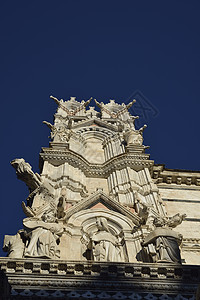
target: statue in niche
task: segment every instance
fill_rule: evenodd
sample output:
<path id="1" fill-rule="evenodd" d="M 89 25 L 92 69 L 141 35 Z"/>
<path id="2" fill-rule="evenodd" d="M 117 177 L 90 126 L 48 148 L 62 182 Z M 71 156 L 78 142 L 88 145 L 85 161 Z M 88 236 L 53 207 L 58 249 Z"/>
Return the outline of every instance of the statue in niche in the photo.
<path id="1" fill-rule="evenodd" d="M 11 165 L 13 166 L 16 171 L 17 176 L 20 180 L 24 181 L 29 188 L 31 192 L 37 188 L 41 185 L 41 178 L 39 174 L 32 171 L 32 168 L 30 164 L 26 162 L 24 162 L 26 161 L 22 158 L 18 159 L 15 159 L 11 161 Z"/>
<path id="2" fill-rule="evenodd" d="M 152 262 L 156 262 L 160 263 L 162 262 L 177 263 L 181 263 L 181 259 L 179 246 L 182 240 L 182 236 L 168 227 L 174 227 L 180 224 L 181 220 L 179 219 L 184 219 L 185 215 L 180 216 L 179 214 L 166 221 L 166 220 L 159 218 L 155 218 L 153 223 L 155 228 L 152 232 L 147 235 L 142 244 L 146 249 L 147 252 L 151 258 Z M 175 222 L 172 220 L 175 219 Z"/>
<path id="3" fill-rule="evenodd" d="M 3 251 L 8 252 L 7 256 L 11 258 L 22 258 L 24 254 L 25 244 L 25 231 L 22 229 L 18 231 L 16 235 L 10 236 L 12 235 L 5 235 L 4 239 L 3 250 Z"/>
<path id="4" fill-rule="evenodd" d="M 91 249 L 94 261 L 107 261 L 118 262 L 122 261 L 122 255 L 118 238 L 111 233 L 108 226 L 107 219 L 103 217 L 99 217 L 96 222 L 98 231 L 92 234 L 91 239 Z"/>
<path id="5" fill-rule="evenodd" d="M 55 258 L 53 259 L 59 258 L 60 255 L 57 242 L 58 242 L 61 235 L 62 235 L 63 229 L 61 225 L 57 223 L 56 214 L 56 210 L 51 208 L 44 212 L 41 218 L 35 217 L 23 219 L 23 223 L 27 231 L 27 235 L 29 239 L 24 252 L 24 257 L 30 257 L 51 258 Z"/>

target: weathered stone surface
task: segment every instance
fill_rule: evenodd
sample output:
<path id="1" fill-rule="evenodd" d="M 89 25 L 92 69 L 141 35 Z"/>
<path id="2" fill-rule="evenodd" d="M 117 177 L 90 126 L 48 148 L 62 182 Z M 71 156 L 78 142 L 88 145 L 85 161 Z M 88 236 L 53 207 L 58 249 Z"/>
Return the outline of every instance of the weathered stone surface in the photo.
<path id="1" fill-rule="evenodd" d="M 200 272 L 199 267 L 168 264 L 142 263 L 136 263 L 132 264 L 128 263 L 89 262 L 73 261 L 69 262 L 60 260 L 30 259 L 20 259 L 0 258 L 0 267 L 8 280 L 4 283 L 4 287 L 3 294 L 7 294 L 3 299 L 9 300 L 11 296 L 16 297 L 11 299 L 20 299 L 18 297 L 23 296 L 21 299 L 33 299 L 29 296 L 35 297 L 40 296 L 42 300 L 45 295 L 53 299 L 82 299 L 112 299 L 174 299 L 194 299 L 200 280 Z M 4 276 L 0 276 L 0 285 L 4 279 Z"/>
<path id="2" fill-rule="evenodd" d="M 93 107 L 87 108 L 92 99 L 79 102 L 74 96 L 67 101 L 50 96 L 59 105 L 54 118 L 54 124 L 44 121 L 51 131 L 51 140 L 48 148 L 42 148 L 40 156 L 41 174 L 34 173 L 30 165 L 21 158 L 10 162 L 16 171 L 17 177 L 25 182 L 30 192 L 26 202 L 22 201 L 22 208 L 26 216 L 23 221 L 24 229 L 13 236 L 5 235 L 4 248 L 9 257 L 0 261 L 1 270 L 5 272 L 12 289 L 12 295 L 19 297 L 46 297 L 136 299 L 176 299 L 177 294 L 190 300 L 198 284 L 187 283 L 187 270 L 192 277 L 199 276 L 199 268 L 181 267 L 181 264 L 200 264 L 200 218 L 198 212 L 200 208 L 200 172 L 165 169 L 164 165 L 156 165 L 145 152 L 148 147 L 143 145 L 143 131 L 147 126 L 136 130 L 134 122 L 137 116 L 131 116 L 128 109 L 134 104 L 134 100 L 127 105 L 118 104 L 112 99 L 108 104 L 100 103 L 95 99 L 96 105 L 100 108 L 100 112 Z M 113 279 L 111 283 L 97 279 L 92 285 L 90 276 L 107 276 Z M 31 274 L 35 280 L 33 284 L 27 274 Z M 106 292 L 106 285 L 112 291 Z M 57 288 L 57 280 L 62 288 Z M 180 288 L 180 282 L 186 282 Z M 66 274 L 67 278 L 61 278 L 61 276 Z M 120 277 L 123 283 L 118 284 Z M 35 273 L 40 274 L 35 279 Z M 88 280 L 82 277 L 88 275 Z M 139 278 L 144 281 L 141 285 Z M 178 231 L 174 230 L 177 225 Z M 46 275 L 50 276 L 47 281 Z"/>

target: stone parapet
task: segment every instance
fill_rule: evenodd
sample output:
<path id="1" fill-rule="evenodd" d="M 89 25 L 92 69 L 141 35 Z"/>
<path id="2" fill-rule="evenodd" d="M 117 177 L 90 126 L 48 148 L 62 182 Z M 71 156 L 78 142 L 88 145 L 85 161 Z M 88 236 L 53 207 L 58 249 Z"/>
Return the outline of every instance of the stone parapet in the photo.
<path id="1" fill-rule="evenodd" d="M 153 167 L 153 171 L 152 176 L 156 183 L 159 184 L 165 183 L 168 184 L 175 184 L 179 185 L 184 184 L 189 186 L 192 185 L 200 186 L 200 171 L 179 170 L 177 169 L 168 169 L 163 165 L 154 165 Z"/>
<path id="2" fill-rule="evenodd" d="M 22 259 L 0 258 L 0 264 L 2 275 L 2 280 L 7 280 L 7 287 L 4 283 L 4 289 L 9 290 L 14 299 L 19 295 L 25 298 L 34 295 L 39 297 L 44 297 L 49 295 L 56 298 L 60 294 L 60 299 L 67 296 L 69 299 L 76 298 L 80 299 L 80 297 L 94 299 L 105 299 L 109 298 L 114 299 L 196 299 L 194 298 L 200 279 L 200 267 L 189 265 L 185 265 L 157 263 L 136 263 L 132 264 L 128 263 L 121 263 L 65 261 L 38 259 Z M 174 298 L 178 295 L 185 298 Z M 159 298 L 163 295 L 164 298 Z"/>

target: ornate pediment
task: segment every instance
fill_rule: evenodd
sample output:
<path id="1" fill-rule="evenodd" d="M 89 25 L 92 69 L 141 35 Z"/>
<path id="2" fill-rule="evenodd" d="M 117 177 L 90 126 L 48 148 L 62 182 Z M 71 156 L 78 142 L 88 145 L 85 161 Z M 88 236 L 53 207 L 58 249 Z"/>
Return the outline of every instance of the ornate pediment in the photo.
<path id="1" fill-rule="evenodd" d="M 111 131 L 118 132 L 118 127 L 115 125 L 111 124 L 104 120 L 99 119 L 94 117 L 95 118 L 86 119 L 82 121 L 79 121 L 77 124 L 73 125 L 73 129 L 75 129 L 91 126 L 98 126 L 104 128 L 105 128 Z"/>
<path id="2" fill-rule="evenodd" d="M 87 198 L 81 201 L 69 209 L 66 213 L 65 218 L 68 219 L 74 214 L 82 210 L 91 209 L 99 209 L 111 210 L 119 213 L 131 219 L 134 224 L 139 225 L 141 221 L 141 219 L 136 213 L 131 211 L 123 205 L 118 202 L 105 194 L 102 190 L 97 190 L 96 192 Z M 100 205 L 101 203 L 101 207 L 100 209 Z"/>

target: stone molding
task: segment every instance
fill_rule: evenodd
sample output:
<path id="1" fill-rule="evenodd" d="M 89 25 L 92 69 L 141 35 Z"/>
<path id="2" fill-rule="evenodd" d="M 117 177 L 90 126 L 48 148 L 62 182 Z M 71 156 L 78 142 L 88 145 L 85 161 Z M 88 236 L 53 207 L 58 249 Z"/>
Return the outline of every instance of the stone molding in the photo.
<path id="1" fill-rule="evenodd" d="M 154 161 L 149 160 L 149 154 L 141 154 L 135 155 L 126 153 L 120 154 L 110 159 L 106 162 L 102 164 L 93 164 L 88 162 L 85 158 L 78 154 L 72 151 L 66 151 L 58 150 L 47 148 L 42 148 L 42 153 L 40 153 L 40 157 L 42 161 L 40 163 L 40 167 L 42 167 L 42 163 L 46 160 L 52 164 L 59 165 L 63 164 L 63 163 L 67 162 L 73 166 L 78 168 L 82 170 L 84 174 L 88 177 L 102 177 L 104 178 L 109 176 L 114 170 L 118 170 L 122 169 L 127 166 L 132 167 L 139 170 L 145 167 L 150 168 L 153 166 Z"/>
<path id="2" fill-rule="evenodd" d="M 195 296 L 189 296 L 189 298 L 186 298 L 179 294 L 174 297 L 173 298 L 165 294 L 159 295 L 154 295 L 150 293 L 146 293 L 145 295 L 142 295 L 138 293 L 132 292 L 134 293 L 126 292 L 113 292 L 113 293 L 109 291 L 104 292 L 96 290 L 97 291 L 81 290 L 69 292 L 61 291 L 57 290 L 53 292 L 51 291 L 42 290 L 38 291 L 31 291 L 27 289 L 26 290 L 20 291 L 12 290 L 12 295 L 15 296 L 17 295 L 22 296 L 47 297 L 51 297 L 52 300 L 53 299 L 87 299 L 131 299 L 138 300 L 142 299 L 149 300 L 173 300 L 171 299 L 178 300 L 195 300 Z M 38 298 L 36 299 L 40 299 L 42 298 Z M 61 298 L 64 297 L 66 298 Z"/>
<path id="3" fill-rule="evenodd" d="M 168 169 L 163 165 L 154 165 L 153 168 L 152 172 L 152 176 L 155 181 L 155 183 L 160 184 L 164 183 L 169 184 L 174 184 L 179 185 L 184 184 L 188 186 L 193 185 L 200 186 L 200 171 L 179 170 L 175 169 Z"/>
<path id="4" fill-rule="evenodd" d="M 200 239 L 198 238 L 183 238 L 183 242 L 193 243 L 196 244 L 200 244 Z"/>
<path id="5" fill-rule="evenodd" d="M 200 266 L 185 265 L 166 263 L 136 263 L 102 262 L 92 262 L 74 261 L 39 259 L 26 258 L 18 259 L 14 258 L 0 257 L 0 270 L 8 274 L 21 274 L 25 275 L 32 274 L 41 274 L 70 275 L 75 275 L 80 276 L 84 275 L 93 276 L 112 275 L 119 278 L 132 278 L 139 279 L 143 278 L 166 279 L 170 282 L 187 280 L 190 283 L 198 283 L 200 280 Z"/>
<path id="6" fill-rule="evenodd" d="M 47 174 L 47 175 L 43 176 L 51 181 L 51 182 L 56 183 L 54 187 L 55 188 L 59 188 L 57 187 L 61 186 L 61 183 L 65 183 L 63 185 L 72 191 L 80 193 L 81 197 L 87 197 L 88 195 L 88 191 L 85 185 L 83 184 L 79 181 L 73 179 L 69 176 L 67 176 L 63 175 L 56 179 L 53 178 Z"/>
<path id="7" fill-rule="evenodd" d="M 183 266 L 174 264 L 136 263 L 132 264 L 128 263 L 87 262 L 73 261 L 65 261 L 38 259 L 22 259 L 0 258 L 0 265 L 1 269 L 7 278 L 12 289 L 16 294 L 20 294 L 23 290 L 28 290 L 33 293 L 37 293 L 41 290 L 47 293 L 56 293 L 59 285 L 59 291 L 69 293 L 73 291 L 84 293 L 82 291 L 98 292 L 98 294 L 107 291 L 113 295 L 117 293 L 122 293 L 125 298 L 114 298 L 117 299 L 131 299 L 129 296 L 134 292 L 147 294 L 151 293 L 156 295 L 165 294 L 173 296 L 178 294 L 191 296 L 185 299 L 191 299 L 197 289 L 200 279 L 200 267 L 188 265 Z M 151 298 L 142 298 L 145 299 L 153 299 Z"/>
<path id="8" fill-rule="evenodd" d="M 193 252 L 200 252 L 200 239 L 196 238 L 183 238 L 182 244 L 181 247 L 182 251 L 188 251 L 192 253 Z"/>

